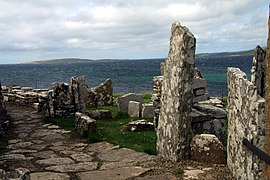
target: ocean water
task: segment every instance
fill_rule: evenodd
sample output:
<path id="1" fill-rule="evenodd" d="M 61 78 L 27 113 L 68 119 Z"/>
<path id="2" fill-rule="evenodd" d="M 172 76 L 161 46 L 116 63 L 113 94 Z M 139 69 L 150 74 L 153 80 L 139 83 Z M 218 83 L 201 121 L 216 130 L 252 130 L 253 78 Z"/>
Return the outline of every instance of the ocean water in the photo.
<path id="1" fill-rule="evenodd" d="M 95 61 L 87 63 L 54 64 L 49 64 L 43 65 L 39 64 L 33 65 L 20 64 L 8 65 L 0 65 L 0 79 L 3 85 L 13 85 L 30 86 L 34 88 L 51 88 L 51 84 L 54 82 L 69 82 L 70 76 L 80 76 L 82 75 L 86 77 L 86 82 L 89 87 L 93 87 L 103 82 L 108 78 L 112 78 L 114 89 L 114 93 L 123 93 L 134 92 L 136 93 L 148 91 L 152 91 L 152 77 L 160 75 L 160 63 L 164 61 L 164 59 L 142 59 L 140 60 L 129 60 Z M 252 60 L 252 56 L 234 56 L 236 57 L 198 58 L 196 60 L 196 65 L 200 70 L 202 74 L 207 81 L 207 86 L 209 93 L 213 96 L 224 96 L 227 92 L 227 80 L 226 75 L 227 67 L 238 67 L 250 76 L 250 72 Z"/>

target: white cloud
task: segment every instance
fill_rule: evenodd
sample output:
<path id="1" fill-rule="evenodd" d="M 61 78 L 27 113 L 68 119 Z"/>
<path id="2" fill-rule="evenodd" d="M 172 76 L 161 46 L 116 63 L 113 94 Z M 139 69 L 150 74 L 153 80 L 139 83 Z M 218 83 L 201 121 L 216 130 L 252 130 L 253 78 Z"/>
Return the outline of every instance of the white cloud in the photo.
<path id="1" fill-rule="evenodd" d="M 22 1 L 18 0 L 0 0 L 0 51 L 3 55 L 0 59 L 1 64 L 5 59 L 10 60 L 15 60 L 18 56 L 16 54 L 21 53 L 20 60 L 24 61 L 27 53 L 27 59 L 35 58 L 43 55 L 43 59 L 69 56 L 87 58 L 133 58 L 166 57 L 168 48 L 171 22 L 179 20 L 181 24 L 186 26 L 197 36 L 197 52 L 205 52 L 237 50 L 255 47 L 258 44 L 265 45 L 267 37 L 268 2 L 265 0 L 255 2 L 251 0 L 218 0 L 214 1 L 210 0 L 146 0 L 94 0 L 90 1 L 86 0 L 58 0 L 54 1 L 44 0 L 26 0 Z"/>

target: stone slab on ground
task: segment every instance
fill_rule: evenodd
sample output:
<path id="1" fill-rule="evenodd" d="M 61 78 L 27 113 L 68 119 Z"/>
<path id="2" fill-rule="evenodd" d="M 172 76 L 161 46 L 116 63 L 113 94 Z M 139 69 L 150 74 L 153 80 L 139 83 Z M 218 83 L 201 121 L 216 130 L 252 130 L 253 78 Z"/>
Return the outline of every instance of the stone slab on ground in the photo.
<path id="1" fill-rule="evenodd" d="M 31 173 L 30 175 L 30 179 L 33 180 L 70 180 L 70 176 L 66 174 L 60 173 L 44 172 L 38 172 L 34 173 Z"/>
<path id="2" fill-rule="evenodd" d="M 106 180 L 116 180 L 114 179 L 120 180 L 124 180 L 135 177 L 139 176 L 144 173 L 150 170 L 151 169 L 147 169 L 139 167 L 122 167 L 124 168 L 110 169 L 109 169 L 101 171 L 94 171 L 79 173 L 78 175 L 81 180 L 89 180 L 89 177 L 93 178 L 91 179 Z"/>

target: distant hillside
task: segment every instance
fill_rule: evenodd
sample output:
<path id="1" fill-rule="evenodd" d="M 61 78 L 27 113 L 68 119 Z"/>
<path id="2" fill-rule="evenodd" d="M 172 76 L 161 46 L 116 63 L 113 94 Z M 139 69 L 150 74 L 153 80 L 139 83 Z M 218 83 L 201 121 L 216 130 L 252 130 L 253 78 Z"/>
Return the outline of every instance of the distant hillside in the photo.
<path id="1" fill-rule="evenodd" d="M 69 63 L 75 63 L 86 62 L 90 62 L 94 60 L 87 59 L 71 58 L 65 58 L 61 59 L 57 59 L 47 60 L 33 61 L 25 62 L 21 64 L 54 64 Z"/>
<path id="2" fill-rule="evenodd" d="M 239 51 L 233 52 L 228 52 L 212 53 L 206 53 L 196 54 L 196 57 L 200 58 L 215 57 L 221 57 L 236 56 L 253 56 L 254 54 L 254 50 L 256 49 L 252 49 L 252 50 Z M 264 49 L 266 48 L 264 47 L 263 47 Z"/>

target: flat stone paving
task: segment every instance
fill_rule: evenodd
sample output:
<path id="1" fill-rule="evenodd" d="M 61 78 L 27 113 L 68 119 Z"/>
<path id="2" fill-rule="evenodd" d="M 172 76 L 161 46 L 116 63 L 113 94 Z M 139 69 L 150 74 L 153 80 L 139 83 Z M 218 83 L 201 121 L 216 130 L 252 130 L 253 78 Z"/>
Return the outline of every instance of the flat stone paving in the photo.
<path id="1" fill-rule="evenodd" d="M 210 179 L 220 178 L 220 174 L 210 175 L 218 170 L 208 165 L 206 170 L 203 166 L 189 167 L 190 163 L 182 164 L 173 163 L 159 158 L 155 156 L 151 156 L 144 153 L 136 152 L 132 150 L 113 145 L 107 142 L 103 142 L 92 144 L 87 144 L 83 139 L 78 139 L 70 132 L 62 129 L 57 126 L 50 124 L 45 124 L 42 119 L 42 115 L 30 108 L 20 107 L 13 105 L 8 105 L 8 111 L 14 125 L 13 134 L 8 142 L 7 150 L 0 155 L 0 169 L 7 171 L 11 171 L 15 169 L 22 168 L 29 170 L 30 174 L 30 179 L 37 180 L 67 180 L 71 179 L 92 180 L 103 180 L 139 179 L 143 180 L 150 179 L 166 179 L 170 180 L 179 179 L 201 179 L 207 176 Z M 224 166 L 218 168 L 222 178 L 227 179 L 228 169 Z M 178 169 L 182 169 L 180 172 L 174 171 Z"/>

